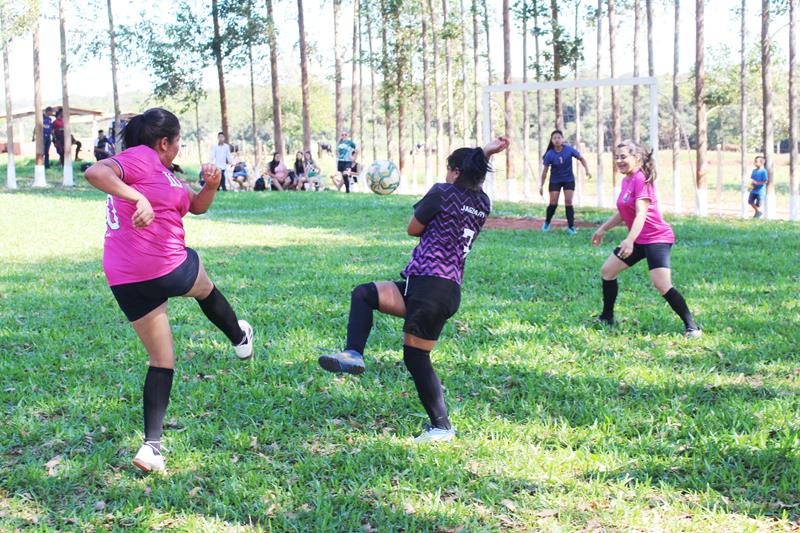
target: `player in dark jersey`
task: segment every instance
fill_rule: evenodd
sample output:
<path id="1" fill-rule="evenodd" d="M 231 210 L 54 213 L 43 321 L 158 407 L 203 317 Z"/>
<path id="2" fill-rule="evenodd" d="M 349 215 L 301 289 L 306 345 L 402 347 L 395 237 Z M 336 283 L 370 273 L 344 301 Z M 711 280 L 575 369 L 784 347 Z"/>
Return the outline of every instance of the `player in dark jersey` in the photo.
<path id="1" fill-rule="evenodd" d="M 403 281 L 361 284 L 352 291 L 345 351 L 322 355 L 318 363 L 327 371 L 360 374 L 365 370 L 363 353 L 373 322 L 373 310 L 404 318 L 404 363 L 414 379 L 418 394 L 431 422 L 416 440 L 420 442 L 453 440 L 455 433 L 449 421 L 441 384 L 431 364 L 430 355 L 447 320 L 456 313 L 460 304 L 460 288 L 465 260 L 490 211 L 491 201 L 482 189 L 491 156 L 506 149 L 509 141 L 504 137 L 499 137 L 482 148 L 459 148 L 448 157 L 446 183 L 435 184 L 415 206 L 414 214 L 408 226 L 409 235 L 421 237 L 413 252 L 412 258 L 401 274 Z"/>
<path id="2" fill-rule="evenodd" d="M 546 213 L 546 220 L 542 227 L 543 231 L 549 231 L 551 221 L 556 211 L 561 190 L 564 189 L 565 207 L 568 225 L 567 231 L 568 235 L 576 235 L 577 232 L 574 225 L 574 208 L 572 204 L 576 183 L 572 165 L 572 158 L 578 159 L 586 171 L 587 178 L 592 179 L 587 162 L 577 150 L 564 142 L 563 133 L 559 130 L 554 130 L 551 134 L 550 140 L 544 156 L 539 192 L 543 197 L 543 188 L 549 169 L 550 173 L 549 192 L 549 201 Z"/>

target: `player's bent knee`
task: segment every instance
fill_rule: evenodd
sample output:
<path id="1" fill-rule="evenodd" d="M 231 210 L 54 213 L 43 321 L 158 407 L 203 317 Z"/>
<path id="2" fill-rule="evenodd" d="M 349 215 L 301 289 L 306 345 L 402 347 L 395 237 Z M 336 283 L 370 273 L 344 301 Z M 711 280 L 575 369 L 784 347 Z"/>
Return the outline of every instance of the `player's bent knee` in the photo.
<path id="1" fill-rule="evenodd" d="M 373 282 L 367 284 L 363 284 L 355 287 L 351 293 L 351 302 L 358 301 L 364 301 L 373 309 L 378 309 L 378 291 L 376 286 Z"/>

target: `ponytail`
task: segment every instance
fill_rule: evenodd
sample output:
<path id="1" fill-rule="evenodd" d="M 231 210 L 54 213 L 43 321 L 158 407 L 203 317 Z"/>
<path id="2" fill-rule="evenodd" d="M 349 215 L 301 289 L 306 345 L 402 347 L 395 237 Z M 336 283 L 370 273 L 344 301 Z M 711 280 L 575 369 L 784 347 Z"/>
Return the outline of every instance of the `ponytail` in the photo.
<path id="1" fill-rule="evenodd" d="M 180 122 L 174 114 L 162 108 L 152 108 L 130 119 L 120 133 L 123 149 L 131 148 L 136 146 L 143 145 L 154 148 L 159 140 L 166 137 L 171 142 L 175 140 L 180 133 Z"/>
<path id="2" fill-rule="evenodd" d="M 476 192 L 480 191 L 485 179 L 486 172 L 492 171 L 490 165 L 482 148 L 468 148 L 464 147 L 456 150 L 450 154 L 447 159 L 447 164 L 450 169 L 459 170 L 459 176 L 455 183 L 464 188 Z"/>
<path id="3" fill-rule="evenodd" d="M 657 173 L 655 163 L 653 156 L 653 150 L 648 151 L 641 145 L 630 139 L 625 139 L 616 146 L 617 149 L 624 148 L 632 155 L 636 156 L 641 162 L 641 170 L 645 176 L 645 184 L 651 184 L 657 179 Z"/>

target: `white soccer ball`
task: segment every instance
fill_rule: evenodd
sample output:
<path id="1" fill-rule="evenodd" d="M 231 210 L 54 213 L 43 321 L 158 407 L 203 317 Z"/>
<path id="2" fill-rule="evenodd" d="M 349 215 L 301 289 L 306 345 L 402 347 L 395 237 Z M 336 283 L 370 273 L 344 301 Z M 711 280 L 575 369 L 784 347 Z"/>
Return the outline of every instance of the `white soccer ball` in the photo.
<path id="1" fill-rule="evenodd" d="M 370 189 L 375 193 L 381 195 L 387 195 L 392 193 L 399 187 L 401 179 L 399 170 L 393 162 L 386 160 L 379 160 L 372 163 L 366 170 L 366 181 Z"/>

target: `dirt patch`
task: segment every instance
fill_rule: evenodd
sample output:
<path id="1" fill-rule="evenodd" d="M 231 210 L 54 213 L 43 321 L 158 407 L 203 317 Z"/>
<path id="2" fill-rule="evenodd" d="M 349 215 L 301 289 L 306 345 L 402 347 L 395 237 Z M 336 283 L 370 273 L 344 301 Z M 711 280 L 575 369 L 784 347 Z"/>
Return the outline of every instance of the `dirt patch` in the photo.
<path id="1" fill-rule="evenodd" d="M 518 230 L 540 230 L 545 220 L 544 218 L 538 217 L 523 217 L 519 218 L 513 217 L 489 217 L 483 227 L 493 229 Z M 575 226 L 579 228 L 598 228 L 600 224 L 581 221 L 576 221 Z M 551 222 L 551 228 L 567 228 L 566 220 L 560 219 L 556 219 Z"/>

